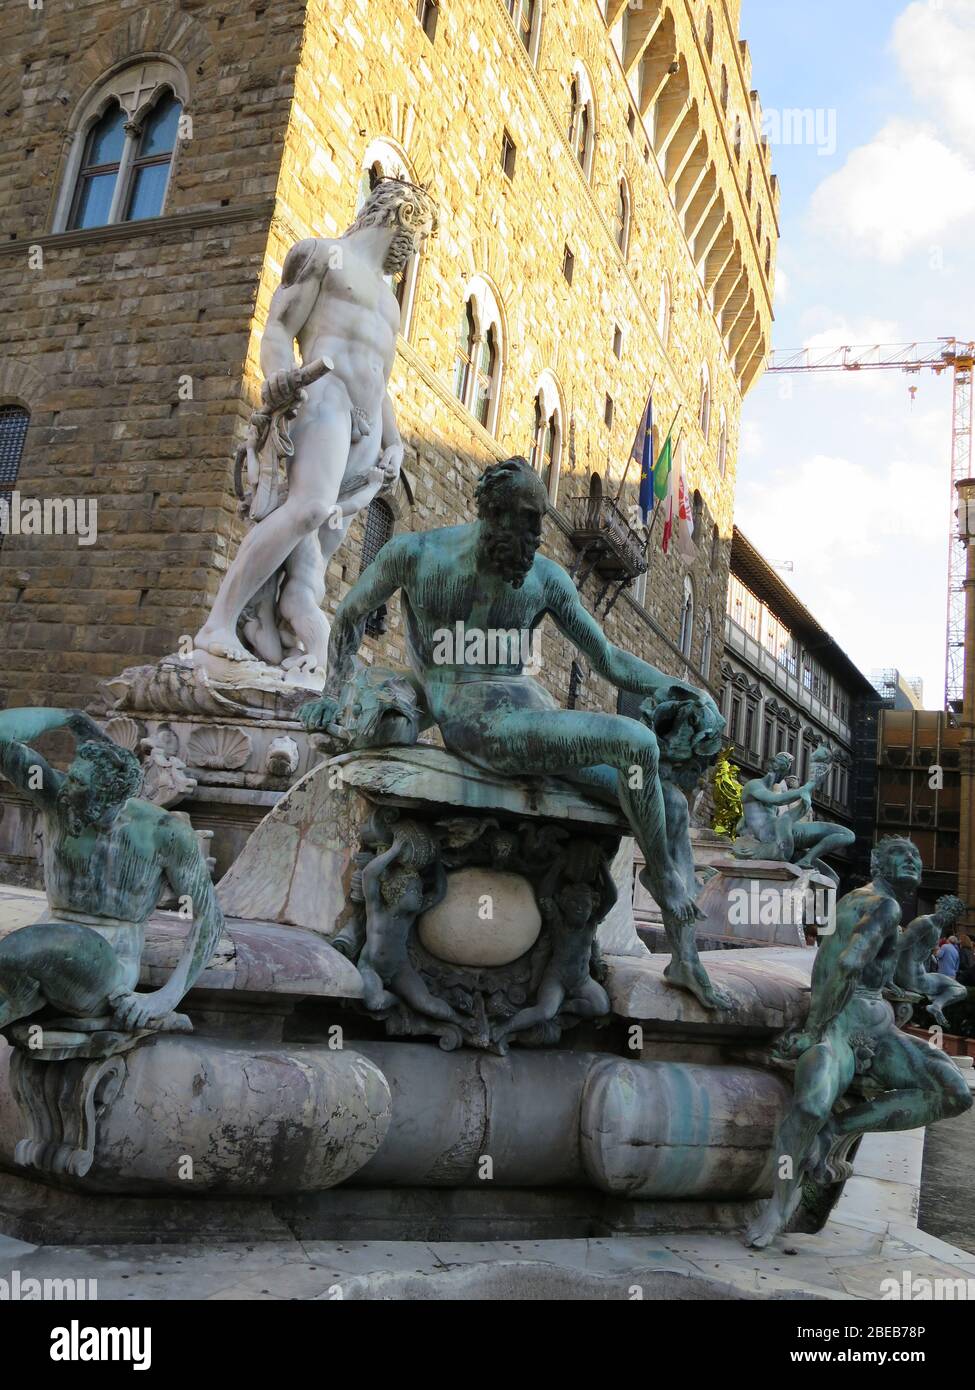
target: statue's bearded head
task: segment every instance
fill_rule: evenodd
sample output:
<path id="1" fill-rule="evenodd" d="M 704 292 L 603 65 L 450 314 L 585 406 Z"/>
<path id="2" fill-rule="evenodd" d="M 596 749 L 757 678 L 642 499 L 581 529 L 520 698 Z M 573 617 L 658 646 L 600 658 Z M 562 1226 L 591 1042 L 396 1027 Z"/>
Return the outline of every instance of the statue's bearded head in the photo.
<path id="1" fill-rule="evenodd" d="M 404 271 L 410 259 L 421 247 L 423 240 L 437 231 L 437 212 L 435 204 L 425 190 L 402 179 L 389 177 L 380 179 L 372 189 L 345 236 L 370 227 L 391 228 L 393 234 L 383 266 L 385 273 L 395 275 Z"/>
<path id="2" fill-rule="evenodd" d="M 105 829 L 110 825 L 126 801 L 141 789 L 143 774 L 139 762 L 131 752 L 112 744 L 91 741 L 81 744 L 58 793 L 58 808 L 70 834 L 78 836 L 87 828 Z"/>
<path id="3" fill-rule="evenodd" d="M 516 456 L 485 469 L 474 492 L 481 526 L 481 559 L 487 569 L 517 588 L 521 587 L 531 568 L 541 541 L 542 522 L 548 503 L 547 492 L 540 478 L 523 457 Z"/>
<path id="4" fill-rule="evenodd" d="M 915 889 L 921 884 L 922 863 L 919 851 L 913 842 L 903 837 L 885 837 L 873 849 L 870 862 L 871 874 L 875 877 L 880 876 L 889 884 L 904 891 Z"/>

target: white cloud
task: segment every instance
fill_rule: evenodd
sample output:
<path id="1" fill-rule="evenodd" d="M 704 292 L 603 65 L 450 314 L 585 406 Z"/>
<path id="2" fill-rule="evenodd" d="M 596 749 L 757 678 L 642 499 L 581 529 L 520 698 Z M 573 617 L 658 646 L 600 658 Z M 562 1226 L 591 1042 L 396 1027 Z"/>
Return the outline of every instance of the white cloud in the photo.
<path id="1" fill-rule="evenodd" d="M 824 180 L 814 192 L 810 207 L 813 228 L 847 248 L 890 264 L 899 262 L 912 251 L 934 247 L 947 231 L 975 211 L 975 173 L 964 158 L 953 151 L 927 129 L 902 120 L 892 120 L 869 143 L 853 151 L 842 168 Z"/>
<path id="2" fill-rule="evenodd" d="M 775 272 L 774 299 L 776 306 L 780 306 L 788 301 L 790 282 L 790 278 L 785 270 L 778 266 Z"/>
<path id="3" fill-rule="evenodd" d="M 972 98 L 975 69 L 975 7 L 970 0 L 939 0 L 938 5 L 926 0 L 915 0 L 896 21 L 892 36 L 892 47 L 901 69 L 915 96 L 937 116 L 947 132 L 971 155 L 975 155 L 975 103 Z"/>

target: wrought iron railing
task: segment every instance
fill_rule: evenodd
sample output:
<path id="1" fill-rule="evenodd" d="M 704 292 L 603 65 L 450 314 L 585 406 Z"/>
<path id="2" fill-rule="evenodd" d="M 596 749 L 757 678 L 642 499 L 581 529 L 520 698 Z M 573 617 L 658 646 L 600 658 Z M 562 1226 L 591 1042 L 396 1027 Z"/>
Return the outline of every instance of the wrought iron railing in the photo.
<path id="1" fill-rule="evenodd" d="M 631 526 L 626 514 L 615 500 L 608 498 L 586 497 L 568 499 L 567 507 L 572 543 L 580 552 L 580 567 L 595 571 L 607 579 L 625 580 L 634 578 L 648 569 L 644 532 Z"/>

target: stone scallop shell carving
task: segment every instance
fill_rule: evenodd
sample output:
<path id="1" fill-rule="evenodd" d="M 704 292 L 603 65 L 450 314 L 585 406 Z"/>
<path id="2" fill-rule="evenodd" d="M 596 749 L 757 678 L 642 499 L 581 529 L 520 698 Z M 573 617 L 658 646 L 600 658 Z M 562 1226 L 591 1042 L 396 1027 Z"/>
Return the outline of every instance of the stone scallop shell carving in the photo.
<path id="1" fill-rule="evenodd" d="M 246 732 L 229 726 L 213 726 L 195 729 L 188 740 L 188 759 L 191 766 L 215 770 L 234 770 L 242 768 L 251 756 L 252 740 Z"/>
<path id="2" fill-rule="evenodd" d="M 118 745 L 135 753 L 139 752 L 142 735 L 141 725 L 135 720 L 126 716 L 120 716 L 108 720 L 105 726 L 105 733 Z"/>

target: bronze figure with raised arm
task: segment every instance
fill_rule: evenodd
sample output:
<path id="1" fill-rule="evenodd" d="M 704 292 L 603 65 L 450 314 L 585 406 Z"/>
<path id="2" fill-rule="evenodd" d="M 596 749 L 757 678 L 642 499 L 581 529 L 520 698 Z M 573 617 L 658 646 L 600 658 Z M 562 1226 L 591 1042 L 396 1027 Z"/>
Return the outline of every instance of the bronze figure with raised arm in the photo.
<path id="1" fill-rule="evenodd" d="M 197 839 L 187 820 L 138 798 L 143 773 L 136 758 L 105 735 L 83 712 L 30 708 L 0 711 L 0 772 L 42 812 L 44 836 L 44 877 L 50 915 L 45 921 L 12 933 L 0 945 L 0 1021 L 4 1026 L 47 1005 L 84 1017 L 108 1004 L 112 1026 L 131 1031 L 142 1029 L 188 1029 L 187 1019 L 174 1012 L 210 959 L 223 929 L 223 919 Z M 137 993 L 146 921 L 155 909 L 166 880 L 193 921 L 179 960 L 168 982 L 153 992 Z M 78 740 L 74 759 L 66 773 L 57 772 L 31 744 L 42 735 L 59 730 L 68 730 Z"/>

